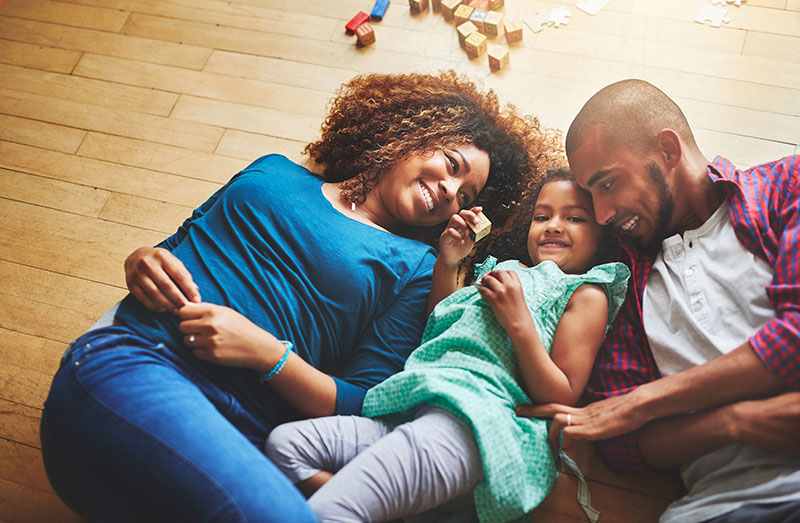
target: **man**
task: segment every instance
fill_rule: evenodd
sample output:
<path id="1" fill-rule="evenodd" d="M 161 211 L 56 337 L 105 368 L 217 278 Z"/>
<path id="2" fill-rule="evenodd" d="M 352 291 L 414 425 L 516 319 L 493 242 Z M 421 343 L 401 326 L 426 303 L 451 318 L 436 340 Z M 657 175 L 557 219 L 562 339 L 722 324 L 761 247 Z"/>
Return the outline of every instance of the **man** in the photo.
<path id="1" fill-rule="evenodd" d="M 661 521 L 800 521 L 800 226 L 800 155 L 741 171 L 719 156 L 710 165 L 700 151 L 682 111 L 669 97 L 646 81 L 627 80 L 604 87 L 585 104 L 567 132 L 566 151 L 571 169 L 581 185 L 592 193 L 597 221 L 616 228 L 633 273 L 626 302 L 597 359 L 585 398 L 592 403 L 583 409 L 552 405 L 518 409 L 522 415 L 554 416 L 551 437 L 563 428 L 565 438 L 599 440 L 597 448 L 607 465 L 621 473 L 680 466 L 688 494 L 667 509 Z"/>

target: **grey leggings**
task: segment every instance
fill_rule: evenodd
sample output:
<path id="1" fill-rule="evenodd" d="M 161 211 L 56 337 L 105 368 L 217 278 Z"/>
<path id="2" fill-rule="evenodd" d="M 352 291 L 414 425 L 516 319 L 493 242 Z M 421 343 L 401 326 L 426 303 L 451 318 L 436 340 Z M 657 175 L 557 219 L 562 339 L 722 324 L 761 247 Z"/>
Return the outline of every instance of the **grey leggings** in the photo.
<path id="1" fill-rule="evenodd" d="M 273 430 L 266 444 L 266 454 L 295 483 L 305 480 L 322 470 L 336 474 L 309 499 L 309 504 L 321 522 L 348 522 L 383 521 L 421 513 L 450 501 L 470 493 L 482 477 L 481 461 L 473 433 L 464 423 L 445 411 L 438 409 L 429 409 L 415 419 L 394 428 L 380 421 L 356 416 L 340 416 L 312 419 L 282 425 Z M 461 508 L 455 508 L 461 522 L 465 516 Z M 467 516 L 472 517 L 472 510 L 467 502 Z"/>

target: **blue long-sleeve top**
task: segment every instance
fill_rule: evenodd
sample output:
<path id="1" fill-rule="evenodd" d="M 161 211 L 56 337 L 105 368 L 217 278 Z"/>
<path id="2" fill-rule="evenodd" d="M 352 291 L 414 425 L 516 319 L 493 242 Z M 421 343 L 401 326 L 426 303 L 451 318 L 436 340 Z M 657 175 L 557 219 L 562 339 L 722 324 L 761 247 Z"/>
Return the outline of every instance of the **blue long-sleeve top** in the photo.
<path id="1" fill-rule="evenodd" d="M 182 261 L 198 285 L 203 301 L 231 307 L 277 337 L 291 341 L 297 354 L 316 368 L 332 376 L 337 384 L 336 414 L 359 414 L 365 391 L 401 369 L 407 357 L 419 343 L 426 319 L 426 305 L 436 253 L 430 246 L 359 223 L 334 208 L 322 193 L 322 180 L 308 170 L 279 155 L 267 155 L 253 162 L 198 208 L 176 233 L 158 245 L 170 250 Z M 259 386 L 255 371 L 200 363 L 206 375 L 237 396 L 249 408 L 273 424 L 300 417 L 291 406 L 268 387 Z M 151 313 L 130 294 L 123 301 L 115 317 L 138 333 L 192 358 L 178 330 L 178 318 L 168 313 Z"/>

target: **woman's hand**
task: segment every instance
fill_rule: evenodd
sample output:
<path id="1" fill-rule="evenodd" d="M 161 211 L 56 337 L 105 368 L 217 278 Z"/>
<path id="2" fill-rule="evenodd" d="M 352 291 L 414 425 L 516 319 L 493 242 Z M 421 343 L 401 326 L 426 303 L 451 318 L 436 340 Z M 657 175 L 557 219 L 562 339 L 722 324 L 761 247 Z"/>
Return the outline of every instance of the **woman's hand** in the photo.
<path id="1" fill-rule="evenodd" d="M 206 303 L 187 303 L 176 312 L 180 318 L 179 330 L 184 334 L 184 343 L 193 350 L 194 357 L 225 366 L 248 368 L 262 372 L 267 372 L 279 362 L 286 350 L 285 345 L 273 335 L 257 326 L 243 315 L 228 307 Z"/>
<path id="2" fill-rule="evenodd" d="M 479 221 L 477 215 L 482 211 L 482 207 L 474 207 L 470 209 L 463 209 L 451 217 L 446 228 L 440 236 L 439 251 L 437 261 L 445 266 L 456 266 L 467 256 L 474 245 L 467 222 L 478 225 Z"/>
<path id="3" fill-rule="evenodd" d="M 491 306 L 498 321 L 514 340 L 515 334 L 529 329 L 535 329 L 532 318 L 527 306 L 519 277 L 514 271 L 494 270 L 483 276 L 478 283 L 480 294 Z"/>
<path id="4" fill-rule="evenodd" d="M 136 298 L 151 311 L 158 312 L 174 311 L 189 302 L 200 302 L 199 290 L 192 277 L 181 261 L 166 249 L 154 247 L 143 247 L 134 251 L 125 261 L 125 269 L 127 288 Z"/>

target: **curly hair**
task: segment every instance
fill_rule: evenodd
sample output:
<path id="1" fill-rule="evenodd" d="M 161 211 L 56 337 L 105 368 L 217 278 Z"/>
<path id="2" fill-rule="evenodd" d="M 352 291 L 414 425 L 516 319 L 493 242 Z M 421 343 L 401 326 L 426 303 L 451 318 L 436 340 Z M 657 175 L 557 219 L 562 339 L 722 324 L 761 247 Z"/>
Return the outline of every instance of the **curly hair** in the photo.
<path id="1" fill-rule="evenodd" d="M 488 252 L 499 260 L 514 259 L 519 260 L 530 267 L 532 263 L 527 244 L 529 230 L 533 219 L 533 212 L 539 195 L 544 187 L 549 183 L 557 181 L 568 181 L 578 187 L 575 175 L 565 166 L 548 169 L 542 178 L 530 181 L 514 211 L 514 225 L 498 235 L 495 240 L 488 248 Z M 610 227 L 604 227 L 599 249 L 594 258 L 595 262 L 605 261 L 616 243 Z M 589 193 L 581 188 L 586 195 L 591 197 Z"/>
<path id="2" fill-rule="evenodd" d="M 490 168 L 487 183 L 474 204 L 483 206 L 484 212 L 496 226 L 502 227 L 512 213 L 516 199 L 529 180 L 539 178 L 548 167 L 564 162 L 560 131 L 542 128 L 537 118 L 520 116 L 512 105 L 501 106 L 494 91 L 481 92 L 474 83 L 450 70 L 436 74 L 360 75 L 343 85 L 332 100 L 329 113 L 322 125 L 321 138 L 304 149 L 311 159 L 325 166 L 322 175 L 326 181 L 341 182 L 341 195 L 347 201 L 361 204 L 385 171 L 411 156 L 471 144 L 488 153 Z M 435 247 L 444 224 L 436 227 L 414 228 L 395 232 L 421 240 Z"/>

